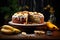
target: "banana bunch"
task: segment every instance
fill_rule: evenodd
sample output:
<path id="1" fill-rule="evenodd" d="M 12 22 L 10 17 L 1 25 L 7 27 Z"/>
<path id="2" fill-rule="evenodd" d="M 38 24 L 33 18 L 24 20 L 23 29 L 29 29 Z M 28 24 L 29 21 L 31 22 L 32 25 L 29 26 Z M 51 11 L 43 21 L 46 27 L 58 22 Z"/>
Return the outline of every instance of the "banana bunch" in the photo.
<path id="1" fill-rule="evenodd" d="M 47 23 L 46 21 L 46 26 L 47 24 L 48 28 L 53 29 L 54 28 L 58 30 L 60 29 L 55 25 L 52 23 L 48 21 Z"/>
<path id="2" fill-rule="evenodd" d="M 20 30 L 8 25 L 3 25 L 1 29 L 1 33 L 2 32 L 6 34 L 18 33 L 21 32 Z"/>

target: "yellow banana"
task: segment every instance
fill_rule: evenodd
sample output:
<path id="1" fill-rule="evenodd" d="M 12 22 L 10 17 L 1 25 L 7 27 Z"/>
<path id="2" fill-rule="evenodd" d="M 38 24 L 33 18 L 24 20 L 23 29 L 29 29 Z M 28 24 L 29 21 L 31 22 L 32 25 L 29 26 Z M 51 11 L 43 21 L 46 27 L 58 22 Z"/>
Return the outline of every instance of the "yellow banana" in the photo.
<path id="1" fill-rule="evenodd" d="M 55 29 L 59 30 L 59 28 L 55 25 L 50 22 L 46 22 L 47 26 L 51 29 L 55 28 Z"/>
<path id="2" fill-rule="evenodd" d="M 15 28 L 12 30 L 16 33 L 18 33 L 22 31 L 16 28 Z"/>

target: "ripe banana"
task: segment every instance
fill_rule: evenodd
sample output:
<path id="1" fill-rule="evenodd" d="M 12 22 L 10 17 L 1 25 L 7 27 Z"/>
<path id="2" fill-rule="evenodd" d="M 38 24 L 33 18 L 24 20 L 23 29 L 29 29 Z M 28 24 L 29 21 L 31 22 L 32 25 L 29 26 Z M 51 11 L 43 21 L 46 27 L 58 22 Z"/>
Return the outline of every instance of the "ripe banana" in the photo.
<path id="1" fill-rule="evenodd" d="M 22 31 L 18 29 L 8 25 L 3 25 L 1 29 L 1 33 L 2 32 L 7 34 L 18 33 Z"/>
<path id="2" fill-rule="evenodd" d="M 59 28 L 57 26 L 50 22 L 46 22 L 46 25 L 51 29 L 55 28 L 55 29 L 59 30 Z"/>

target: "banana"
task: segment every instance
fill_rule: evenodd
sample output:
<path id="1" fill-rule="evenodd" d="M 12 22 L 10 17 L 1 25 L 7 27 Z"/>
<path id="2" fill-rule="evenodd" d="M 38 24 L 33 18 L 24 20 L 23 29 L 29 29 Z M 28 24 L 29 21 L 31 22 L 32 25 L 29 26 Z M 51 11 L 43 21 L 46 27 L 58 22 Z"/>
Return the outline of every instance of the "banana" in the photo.
<path id="1" fill-rule="evenodd" d="M 13 31 L 2 28 L 1 31 L 2 32 L 6 34 L 12 34 L 13 32 Z"/>
<path id="2" fill-rule="evenodd" d="M 50 22 L 46 22 L 46 25 L 51 29 L 55 28 L 55 29 L 59 30 L 59 28 L 55 25 Z"/>
<path id="3" fill-rule="evenodd" d="M 13 27 L 8 25 L 3 25 L 2 28 L 7 29 L 13 30 Z"/>
<path id="4" fill-rule="evenodd" d="M 9 34 L 13 33 L 17 33 L 22 32 L 20 30 L 11 26 L 7 25 L 3 25 L 1 31 L 2 32 L 7 34 L 11 33 Z"/>
<path id="5" fill-rule="evenodd" d="M 16 33 L 22 32 L 18 29 L 14 28 L 13 31 Z"/>

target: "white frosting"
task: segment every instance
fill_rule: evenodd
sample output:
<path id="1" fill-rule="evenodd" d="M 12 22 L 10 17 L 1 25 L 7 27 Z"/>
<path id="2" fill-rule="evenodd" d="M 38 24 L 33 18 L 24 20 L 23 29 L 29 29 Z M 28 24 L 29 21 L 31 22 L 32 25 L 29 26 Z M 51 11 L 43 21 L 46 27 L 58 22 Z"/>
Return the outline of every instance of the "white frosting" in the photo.
<path id="1" fill-rule="evenodd" d="M 27 18 L 25 17 L 24 16 L 24 15 L 19 18 Z"/>
<path id="2" fill-rule="evenodd" d="M 41 13 L 38 13 L 39 17 L 43 17 L 45 16 Z"/>
<path id="3" fill-rule="evenodd" d="M 14 13 L 14 15 L 17 15 L 17 13 Z"/>
<path id="4" fill-rule="evenodd" d="M 40 15 L 42 13 L 37 13 Z"/>
<path id="5" fill-rule="evenodd" d="M 19 12 L 18 16 L 22 16 L 24 14 L 20 13 Z"/>
<path id="6" fill-rule="evenodd" d="M 34 14 L 37 14 L 37 12 L 34 12 Z"/>
<path id="7" fill-rule="evenodd" d="M 34 13 L 33 12 L 29 12 L 30 15 L 34 15 Z"/>
<path id="8" fill-rule="evenodd" d="M 18 19 L 18 16 L 15 15 L 11 16 L 16 18 L 17 17 Z"/>

